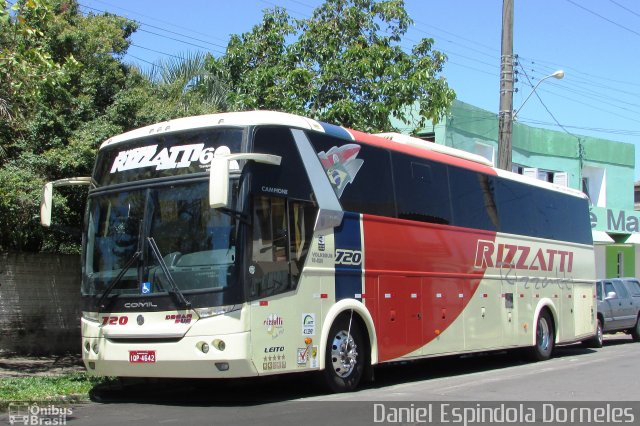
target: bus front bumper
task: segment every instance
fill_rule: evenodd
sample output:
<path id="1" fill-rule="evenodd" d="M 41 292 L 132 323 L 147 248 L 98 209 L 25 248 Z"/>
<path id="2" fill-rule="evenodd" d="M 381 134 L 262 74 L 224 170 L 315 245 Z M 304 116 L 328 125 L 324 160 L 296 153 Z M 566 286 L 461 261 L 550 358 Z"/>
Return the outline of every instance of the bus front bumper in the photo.
<path id="1" fill-rule="evenodd" d="M 166 341 L 158 340 L 150 342 L 121 339 L 116 341 L 103 337 L 82 337 L 82 351 L 84 364 L 90 374 L 101 376 L 131 377 L 182 378 L 229 378 L 257 376 L 258 373 L 251 359 L 250 346 L 250 332 L 244 332 L 215 336 L 186 336 L 178 341 Z M 208 347 L 203 349 L 205 343 Z"/>

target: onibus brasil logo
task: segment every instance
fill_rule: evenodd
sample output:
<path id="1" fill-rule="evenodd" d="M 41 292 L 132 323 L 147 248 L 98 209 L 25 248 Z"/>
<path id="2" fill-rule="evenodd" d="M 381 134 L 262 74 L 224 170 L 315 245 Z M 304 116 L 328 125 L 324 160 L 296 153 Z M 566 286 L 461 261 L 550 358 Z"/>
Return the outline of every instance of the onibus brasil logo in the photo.
<path id="1" fill-rule="evenodd" d="M 10 425 L 66 425 L 68 416 L 72 416 L 73 412 L 72 407 L 63 407 L 52 404 L 47 404 L 43 406 L 37 403 L 19 402 L 13 402 L 8 405 L 9 421 Z"/>

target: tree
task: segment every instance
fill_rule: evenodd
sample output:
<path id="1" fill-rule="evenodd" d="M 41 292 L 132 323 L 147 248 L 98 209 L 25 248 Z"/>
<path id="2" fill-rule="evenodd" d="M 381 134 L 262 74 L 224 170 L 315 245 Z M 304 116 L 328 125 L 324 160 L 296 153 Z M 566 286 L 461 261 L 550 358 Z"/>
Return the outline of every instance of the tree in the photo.
<path id="1" fill-rule="evenodd" d="M 322 120 L 367 131 L 393 131 L 390 116 L 409 123 L 405 113 L 408 107 L 418 105 L 420 127 L 428 119 L 437 122 L 447 110 L 455 96 L 442 77 L 438 77 L 446 58 L 442 53 L 432 50 L 433 39 L 422 39 L 407 53 L 400 46 L 403 37 L 412 21 L 406 13 L 403 0 L 376 1 L 372 0 L 328 0 L 308 19 L 294 20 L 280 7 L 265 11 L 262 23 L 254 27 L 251 32 L 231 37 L 226 55 L 218 60 L 210 60 L 208 64 L 211 70 L 224 70 L 230 89 L 230 103 L 233 109 L 273 109 L 306 115 Z"/>
<path id="2" fill-rule="evenodd" d="M 87 188 L 64 188 L 54 194 L 56 217 L 54 228 L 43 233 L 38 218 L 41 189 L 44 182 L 66 177 L 90 175 L 99 145 L 107 138 L 131 129 L 177 117 L 218 111 L 225 108 L 226 86 L 204 67 L 206 56 L 198 54 L 185 56 L 185 60 L 159 63 L 150 76 L 122 62 L 137 23 L 108 13 L 83 15 L 79 10 L 77 0 L 17 0 L 10 9 L 6 0 L 0 0 L 0 141 L 0 236 L 0 250 L 77 252 Z"/>
<path id="3" fill-rule="evenodd" d="M 206 63 L 214 58 L 209 54 L 196 53 L 186 54 L 180 58 L 173 58 L 159 62 L 153 66 L 147 76 L 152 84 L 152 94 L 160 100 L 167 110 L 164 115 L 169 115 L 166 119 L 192 115 L 225 111 L 227 107 L 228 90 L 223 80 L 207 69 Z"/>
<path id="4" fill-rule="evenodd" d="M 0 250 L 25 250 L 36 251 L 42 248 L 60 251 L 78 251 L 79 238 L 70 236 L 68 230 L 79 230 L 86 191 L 72 191 L 65 197 L 58 196 L 56 201 L 59 223 L 66 227 L 56 232 L 43 234 L 37 222 L 42 184 L 47 180 L 90 173 L 100 131 L 114 131 L 119 127 L 103 120 L 122 89 L 135 78 L 120 60 L 129 45 L 128 39 L 137 26 L 132 21 L 109 14 L 82 16 L 75 0 L 18 0 L 10 9 L 6 0 L 1 2 L 0 21 L 0 138 L 0 221 Z"/>

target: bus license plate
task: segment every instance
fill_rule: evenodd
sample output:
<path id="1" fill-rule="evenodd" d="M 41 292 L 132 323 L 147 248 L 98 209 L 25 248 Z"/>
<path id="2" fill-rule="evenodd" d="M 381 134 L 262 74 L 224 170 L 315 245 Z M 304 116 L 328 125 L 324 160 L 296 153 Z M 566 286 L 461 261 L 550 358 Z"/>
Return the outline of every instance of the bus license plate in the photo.
<path id="1" fill-rule="evenodd" d="M 146 351 L 129 351 L 129 361 L 132 363 L 156 363 L 156 357 L 155 350 L 148 350 Z"/>

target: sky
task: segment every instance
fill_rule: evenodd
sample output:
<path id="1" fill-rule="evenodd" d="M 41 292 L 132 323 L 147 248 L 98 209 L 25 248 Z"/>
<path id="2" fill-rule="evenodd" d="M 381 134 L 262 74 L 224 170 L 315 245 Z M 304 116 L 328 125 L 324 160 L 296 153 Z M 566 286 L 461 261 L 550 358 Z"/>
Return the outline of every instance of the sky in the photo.
<path id="1" fill-rule="evenodd" d="M 514 0 L 514 52 L 518 57 L 516 68 L 518 72 L 513 104 L 518 121 L 536 127 L 542 127 L 577 135 L 584 135 L 634 144 L 636 153 L 635 179 L 640 180 L 640 56 L 640 2 L 636 0 Z M 208 51 L 217 57 L 224 53 L 230 35 L 247 32 L 261 21 L 264 10 L 278 6 L 285 7 L 294 18 L 308 18 L 323 0 L 79 0 L 83 13 L 99 13 L 106 11 L 138 21 L 140 28 L 132 37 L 132 44 L 124 61 L 147 69 L 159 61 L 198 51 Z M 446 54 L 448 59 L 441 74 L 456 93 L 457 99 L 495 113 L 499 110 L 499 90 L 502 0 L 405 0 L 405 8 L 414 21 L 401 45 L 408 50 L 422 38 L 434 38 L 434 48 Z M 550 78 L 540 83 L 533 96 L 526 100 L 535 84 L 557 70 L 564 70 L 566 76 L 560 80 Z"/>

